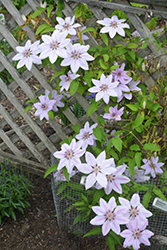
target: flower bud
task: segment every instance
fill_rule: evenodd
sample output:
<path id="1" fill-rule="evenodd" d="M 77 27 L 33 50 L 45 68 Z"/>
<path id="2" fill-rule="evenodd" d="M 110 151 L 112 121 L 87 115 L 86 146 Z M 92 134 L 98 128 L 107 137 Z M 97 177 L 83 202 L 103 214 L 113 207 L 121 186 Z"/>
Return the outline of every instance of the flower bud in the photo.
<path id="1" fill-rule="evenodd" d="M 142 70 L 145 71 L 145 65 L 146 67 L 145 63 L 142 63 Z"/>
<path id="2" fill-rule="evenodd" d="M 145 109 L 146 105 L 146 101 L 144 101 L 143 104 L 143 109 Z"/>
<path id="3" fill-rule="evenodd" d="M 25 23 L 27 20 L 26 16 L 23 14 L 22 13 L 22 18 Z"/>
<path id="4" fill-rule="evenodd" d="M 47 4 L 46 1 L 44 3 L 40 2 L 40 7 L 44 8 L 45 9 Z"/>
<path id="5" fill-rule="evenodd" d="M 31 18 L 31 23 L 34 25 L 37 23 L 32 19 Z"/>

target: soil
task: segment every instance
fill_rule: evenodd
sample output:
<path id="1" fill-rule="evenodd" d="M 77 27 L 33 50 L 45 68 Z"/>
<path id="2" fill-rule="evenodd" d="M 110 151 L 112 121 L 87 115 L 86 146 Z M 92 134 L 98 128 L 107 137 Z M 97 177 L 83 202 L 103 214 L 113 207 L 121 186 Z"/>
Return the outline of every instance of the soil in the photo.
<path id="1" fill-rule="evenodd" d="M 25 249 L 36 249 L 43 250 L 41 249 L 70 250 L 109 250 L 108 246 L 103 238 L 90 237 L 84 238 L 70 234 L 60 228 L 57 223 L 56 214 L 52 195 L 50 178 L 42 179 L 44 178 L 32 174 L 32 180 L 34 187 L 32 191 L 32 195 L 29 200 L 31 206 L 24 210 L 24 215 L 16 211 L 16 222 L 11 218 L 4 217 L 0 226 L 0 250 L 13 250 L 17 249 L 21 250 Z"/>

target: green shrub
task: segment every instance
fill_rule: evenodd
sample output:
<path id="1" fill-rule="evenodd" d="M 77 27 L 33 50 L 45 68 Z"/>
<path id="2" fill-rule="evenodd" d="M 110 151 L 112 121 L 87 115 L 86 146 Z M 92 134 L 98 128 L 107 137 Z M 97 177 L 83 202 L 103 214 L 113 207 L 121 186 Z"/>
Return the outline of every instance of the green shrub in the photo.
<path id="1" fill-rule="evenodd" d="M 9 217 L 11 216 L 15 221 L 16 219 L 15 211 L 17 210 L 21 212 L 22 213 L 24 213 L 24 209 L 31 205 L 28 203 L 27 198 L 31 196 L 30 188 L 32 188 L 32 184 L 28 174 L 28 179 L 23 173 L 22 168 L 18 169 L 10 164 L 9 162 L 4 160 L 4 162 L 0 164 L 0 225 L 1 223 L 1 219 L 5 216 Z"/>

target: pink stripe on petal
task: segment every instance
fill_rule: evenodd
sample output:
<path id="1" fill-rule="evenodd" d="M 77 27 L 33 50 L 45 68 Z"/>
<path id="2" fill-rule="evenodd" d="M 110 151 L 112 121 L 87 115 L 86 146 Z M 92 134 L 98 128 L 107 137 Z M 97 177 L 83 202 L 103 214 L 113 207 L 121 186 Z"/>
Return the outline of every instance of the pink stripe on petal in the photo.
<path id="1" fill-rule="evenodd" d="M 103 236 L 107 235 L 109 233 L 110 229 L 110 225 L 109 220 L 106 220 L 102 226 L 102 232 Z"/>
<path id="2" fill-rule="evenodd" d="M 90 221 L 90 224 L 95 225 L 102 225 L 105 221 L 106 220 L 105 216 L 104 216 L 98 215 L 100 216 L 97 216 Z"/>

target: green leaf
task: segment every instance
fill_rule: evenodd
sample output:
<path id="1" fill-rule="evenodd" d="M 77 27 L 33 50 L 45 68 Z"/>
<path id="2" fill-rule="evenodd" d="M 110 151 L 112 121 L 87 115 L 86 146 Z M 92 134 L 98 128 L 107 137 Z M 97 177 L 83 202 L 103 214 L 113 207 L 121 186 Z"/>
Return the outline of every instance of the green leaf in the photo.
<path id="1" fill-rule="evenodd" d="M 144 49 L 148 46 L 148 42 L 146 42 L 142 43 L 143 44 L 139 47 L 142 49 Z"/>
<path id="2" fill-rule="evenodd" d="M 61 194 L 65 189 L 68 185 L 68 183 L 64 182 L 62 182 L 58 189 L 57 195 Z"/>
<path id="3" fill-rule="evenodd" d="M 132 176 L 132 178 L 135 173 L 135 169 L 134 168 L 136 164 L 135 163 L 135 159 L 129 159 L 128 164 L 129 168 L 129 172 Z"/>
<path id="4" fill-rule="evenodd" d="M 141 152 L 137 152 L 135 155 L 135 161 L 137 166 L 140 167 L 141 165 Z"/>
<path id="5" fill-rule="evenodd" d="M 144 119 L 144 118 L 142 114 L 138 114 L 137 118 L 133 121 L 133 127 L 136 128 L 141 125 Z"/>
<path id="6" fill-rule="evenodd" d="M 34 18 L 41 14 L 43 11 L 44 10 L 39 10 L 35 12 L 34 12 L 32 16 L 30 17 L 33 18 Z"/>
<path id="7" fill-rule="evenodd" d="M 115 69 L 119 67 L 119 65 L 113 65 L 110 67 L 110 71 L 114 71 Z"/>
<path id="8" fill-rule="evenodd" d="M 102 38 L 106 46 L 108 46 L 108 38 L 106 34 L 104 33 L 99 33 L 99 34 Z"/>
<path id="9" fill-rule="evenodd" d="M 96 138 L 101 142 L 102 138 L 102 135 L 101 128 L 97 126 L 97 127 L 93 129 L 93 133 Z"/>
<path id="10" fill-rule="evenodd" d="M 146 143 L 148 144 L 144 144 L 143 149 L 147 150 L 156 151 L 160 151 L 160 150 L 159 146 L 156 145 L 152 143 Z"/>
<path id="11" fill-rule="evenodd" d="M 138 111 L 138 109 L 135 105 L 131 104 L 126 104 L 127 107 L 133 111 Z"/>
<path id="12" fill-rule="evenodd" d="M 116 242 L 117 243 L 121 246 L 122 246 L 121 239 L 122 241 L 122 237 L 118 235 L 114 232 L 111 230 L 110 230 L 109 234 Z"/>
<path id="13" fill-rule="evenodd" d="M 73 80 L 70 84 L 70 93 L 72 97 L 76 92 L 78 88 L 79 84 L 79 81 L 75 80 Z"/>
<path id="14" fill-rule="evenodd" d="M 115 250 L 115 240 L 110 236 L 106 238 L 106 242 L 110 250 Z"/>
<path id="15" fill-rule="evenodd" d="M 37 35 L 43 30 L 47 28 L 49 28 L 51 27 L 47 24 L 44 24 L 40 25 L 37 29 L 35 34 Z"/>
<path id="16" fill-rule="evenodd" d="M 87 113 L 87 117 L 88 117 L 98 109 L 98 107 L 97 103 L 92 103 L 89 107 Z"/>
<path id="17" fill-rule="evenodd" d="M 64 1 L 63 0 L 59 0 L 57 4 L 57 7 L 59 11 L 62 11 L 63 10 L 65 5 L 64 6 Z"/>
<path id="18" fill-rule="evenodd" d="M 136 151 L 140 151 L 140 149 L 139 145 L 135 144 L 134 144 L 130 146 L 130 150 L 131 150 L 134 151 L 132 150 Z"/>
<path id="19" fill-rule="evenodd" d="M 153 191 L 155 194 L 156 195 L 160 198 L 166 201 L 167 201 L 166 197 L 164 195 L 161 190 L 156 187 L 154 187 Z"/>
<path id="20" fill-rule="evenodd" d="M 53 9 L 53 5 L 50 5 L 47 9 L 47 13 L 48 19 Z"/>
<path id="21" fill-rule="evenodd" d="M 88 32 L 93 31 L 91 32 L 96 32 L 96 29 L 92 27 L 89 27 L 80 32 L 83 33 Z"/>
<path id="22" fill-rule="evenodd" d="M 63 173 L 67 181 L 69 182 L 69 174 L 66 167 L 63 167 L 62 171 L 63 169 Z"/>
<path id="23" fill-rule="evenodd" d="M 120 138 L 118 137 L 114 138 L 114 137 L 111 139 L 113 144 L 116 149 L 120 152 L 122 151 L 122 142 Z"/>
<path id="24" fill-rule="evenodd" d="M 58 164 L 54 164 L 56 165 L 52 165 L 45 173 L 44 178 L 46 178 L 51 172 L 52 174 L 52 172 L 57 170 Z"/>
<path id="25" fill-rule="evenodd" d="M 49 110 L 51 111 L 48 111 L 49 118 L 53 121 L 53 119 L 55 115 L 53 110 Z"/>
<path id="26" fill-rule="evenodd" d="M 118 156 L 114 149 L 112 147 L 109 151 L 110 155 L 116 160 L 118 160 Z"/>
<path id="27" fill-rule="evenodd" d="M 135 43 L 128 43 L 127 46 L 128 50 L 129 49 L 137 48 L 139 46 Z"/>
<path id="28" fill-rule="evenodd" d="M 25 113 L 32 108 L 32 105 L 29 105 L 25 108 L 24 113 Z"/>
<path id="29" fill-rule="evenodd" d="M 86 236 L 92 235 L 101 234 L 101 228 L 100 227 L 96 227 L 94 228 L 82 237 L 88 237 Z"/>
<path id="30" fill-rule="evenodd" d="M 105 193 L 104 189 L 99 189 L 101 190 L 96 190 L 94 195 L 93 198 L 95 202 L 98 202 L 100 198 L 102 198 L 105 194 Z"/>
<path id="31" fill-rule="evenodd" d="M 108 54 L 104 54 L 103 57 L 103 58 L 106 63 L 109 59 L 109 58 Z"/>
<path id="32" fill-rule="evenodd" d="M 79 128 L 79 124 L 77 122 L 76 124 L 72 126 L 72 129 L 78 134 L 80 130 Z"/>
<path id="33" fill-rule="evenodd" d="M 128 51 L 128 53 L 133 59 L 134 61 L 136 57 L 136 55 L 135 51 L 131 50 L 132 51 Z"/>
<path id="34" fill-rule="evenodd" d="M 96 115 L 98 116 L 98 124 L 101 126 L 103 126 L 105 123 L 104 117 L 103 119 L 100 115 Z"/>
<path id="35" fill-rule="evenodd" d="M 109 65 L 109 64 L 105 62 L 100 59 L 99 64 L 100 62 L 100 67 L 105 70 L 108 69 Z"/>
<path id="36" fill-rule="evenodd" d="M 144 195 L 142 203 L 145 208 L 147 208 L 149 204 L 150 200 L 152 196 L 153 195 L 149 192 L 145 192 L 147 193 Z"/>

